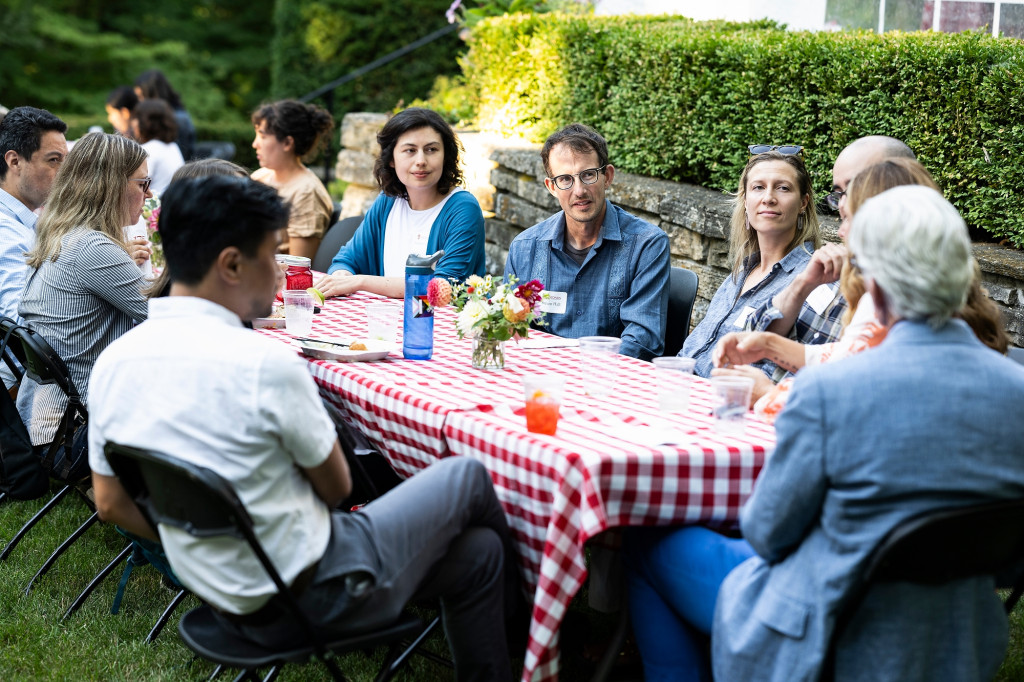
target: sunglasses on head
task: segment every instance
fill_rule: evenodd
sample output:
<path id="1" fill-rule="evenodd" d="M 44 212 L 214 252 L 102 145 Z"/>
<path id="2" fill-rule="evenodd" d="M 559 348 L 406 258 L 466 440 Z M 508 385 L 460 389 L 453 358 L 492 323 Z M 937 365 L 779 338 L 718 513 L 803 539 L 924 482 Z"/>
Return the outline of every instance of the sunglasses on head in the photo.
<path id="1" fill-rule="evenodd" d="M 777 145 L 756 144 L 747 146 L 750 156 L 754 156 L 774 151 L 784 155 L 795 155 L 802 158 L 803 147 L 798 145 Z"/>

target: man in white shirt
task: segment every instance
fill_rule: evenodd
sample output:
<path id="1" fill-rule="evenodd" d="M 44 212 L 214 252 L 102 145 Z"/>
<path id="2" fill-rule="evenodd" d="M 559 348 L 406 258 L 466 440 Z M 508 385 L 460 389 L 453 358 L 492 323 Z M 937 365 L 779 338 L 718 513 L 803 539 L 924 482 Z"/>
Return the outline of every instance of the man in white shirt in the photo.
<path id="1" fill-rule="evenodd" d="M 65 136 L 67 125 L 60 119 L 47 111 L 27 106 L 12 109 L 0 124 L 0 314 L 20 322 L 17 311 L 26 276 L 25 253 L 35 245 L 36 211 L 43 205 L 48 195 L 56 173 L 68 152 Z"/>
<path id="2" fill-rule="evenodd" d="M 459 680 L 511 679 L 503 622 L 506 593 L 508 530 L 487 471 L 476 461 L 452 457 L 434 465 L 356 513 L 331 512 L 350 493 L 351 479 L 334 430 L 303 360 L 282 344 L 244 328 L 241 321 L 268 315 L 281 276 L 274 257 L 289 214 L 274 188 L 245 178 L 211 177 L 172 183 L 164 197 L 160 230 L 172 283 L 170 297 L 152 300 L 149 319 L 110 345 L 96 363 L 89 385 L 102 400 L 91 403 L 89 449 L 99 516 L 145 538 L 158 539 L 105 461 L 103 446 L 107 441 L 160 451 L 216 471 L 231 483 L 254 520 L 260 541 L 315 623 L 328 637 L 368 629 L 393 621 L 410 599 L 439 597 Z M 302 634 L 272 594 L 276 591 L 245 543 L 231 538 L 196 538 L 162 524 L 157 531 L 170 563 L 181 582 L 217 609 L 225 625 L 254 641 L 271 646 L 293 641 Z"/>

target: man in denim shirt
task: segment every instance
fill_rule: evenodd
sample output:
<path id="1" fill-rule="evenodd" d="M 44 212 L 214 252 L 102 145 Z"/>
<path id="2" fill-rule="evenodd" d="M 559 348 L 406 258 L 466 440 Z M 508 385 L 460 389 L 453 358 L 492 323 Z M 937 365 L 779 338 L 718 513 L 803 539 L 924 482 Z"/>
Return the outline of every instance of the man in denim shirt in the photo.
<path id="1" fill-rule="evenodd" d="M 669 288 L 669 242 L 664 231 L 628 213 L 605 199 L 605 191 L 614 179 L 614 167 L 608 163 L 607 142 L 592 128 L 574 123 L 549 136 L 542 149 L 546 188 L 558 201 L 563 211 L 521 233 L 511 242 L 504 275 L 514 275 L 521 281 L 540 280 L 550 294 L 545 304 L 547 330 L 560 336 L 574 338 L 595 335 L 622 337 L 620 353 L 649 361 L 663 351 Z"/>

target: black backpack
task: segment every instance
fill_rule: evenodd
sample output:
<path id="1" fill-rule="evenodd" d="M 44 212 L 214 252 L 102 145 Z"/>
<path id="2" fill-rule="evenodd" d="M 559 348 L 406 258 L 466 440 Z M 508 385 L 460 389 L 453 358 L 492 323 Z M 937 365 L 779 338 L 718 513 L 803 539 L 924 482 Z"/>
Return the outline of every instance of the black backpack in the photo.
<path id="1" fill-rule="evenodd" d="M 12 498 L 20 500 L 31 500 L 44 496 L 49 488 L 49 479 L 40 461 L 39 457 L 35 455 L 28 432 L 8 391 L 0 385 L 0 490 Z M 14 326 L 6 326 L 7 330 L 0 342 L 0 355 L 16 378 L 22 377 L 22 371 L 13 358 L 8 345 Z"/>

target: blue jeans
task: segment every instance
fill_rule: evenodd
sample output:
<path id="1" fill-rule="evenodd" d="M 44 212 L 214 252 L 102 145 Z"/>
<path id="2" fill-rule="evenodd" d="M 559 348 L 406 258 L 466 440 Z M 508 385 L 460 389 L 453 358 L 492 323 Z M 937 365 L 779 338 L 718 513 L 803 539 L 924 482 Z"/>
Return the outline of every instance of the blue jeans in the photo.
<path id="1" fill-rule="evenodd" d="M 646 682 L 690 680 L 708 682 L 712 680 L 708 644 L 719 587 L 730 571 L 755 553 L 746 540 L 729 538 L 699 525 L 679 528 L 630 528 L 627 534 L 625 551 L 630 614 L 636 639 L 642 657 Z"/>

